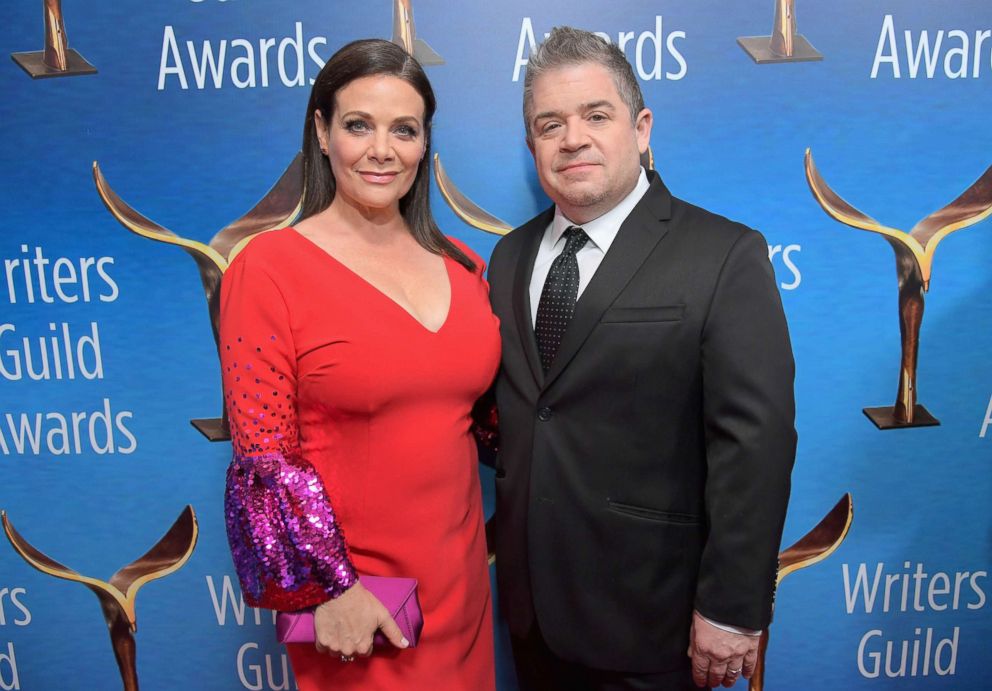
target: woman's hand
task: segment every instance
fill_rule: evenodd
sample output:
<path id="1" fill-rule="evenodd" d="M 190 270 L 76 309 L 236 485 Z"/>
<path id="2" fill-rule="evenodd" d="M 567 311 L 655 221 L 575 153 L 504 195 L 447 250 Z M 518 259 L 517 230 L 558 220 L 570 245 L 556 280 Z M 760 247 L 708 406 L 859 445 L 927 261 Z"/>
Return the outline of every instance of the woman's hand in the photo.
<path id="1" fill-rule="evenodd" d="M 359 581 L 338 597 L 318 606 L 314 612 L 315 644 L 318 651 L 334 655 L 339 655 L 345 660 L 355 655 L 368 656 L 372 653 L 373 638 L 377 630 L 381 630 L 388 640 L 397 648 L 407 648 L 409 644 L 388 611 L 375 596 L 366 589 Z"/>

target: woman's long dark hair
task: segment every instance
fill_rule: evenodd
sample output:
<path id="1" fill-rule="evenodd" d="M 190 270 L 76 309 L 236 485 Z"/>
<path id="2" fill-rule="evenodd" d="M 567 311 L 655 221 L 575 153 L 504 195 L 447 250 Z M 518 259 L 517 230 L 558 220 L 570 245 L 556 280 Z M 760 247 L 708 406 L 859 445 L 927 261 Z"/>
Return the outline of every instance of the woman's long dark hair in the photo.
<path id="1" fill-rule="evenodd" d="M 327 123 L 332 119 L 337 92 L 356 79 L 378 75 L 394 76 L 409 83 L 423 99 L 425 105 L 424 122 L 425 152 L 420 162 L 411 188 L 399 201 L 400 212 L 417 242 L 431 253 L 447 255 L 472 272 L 476 269 L 475 263 L 461 250 L 441 233 L 430 210 L 430 166 L 431 122 L 437 105 L 433 91 L 422 66 L 399 45 L 380 39 L 366 39 L 352 42 L 339 49 L 322 68 L 315 80 L 307 107 L 303 138 L 303 200 L 300 220 L 319 213 L 330 206 L 335 196 L 336 184 L 329 162 L 322 153 L 317 135 L 314 114 L 319 109 Z"/>

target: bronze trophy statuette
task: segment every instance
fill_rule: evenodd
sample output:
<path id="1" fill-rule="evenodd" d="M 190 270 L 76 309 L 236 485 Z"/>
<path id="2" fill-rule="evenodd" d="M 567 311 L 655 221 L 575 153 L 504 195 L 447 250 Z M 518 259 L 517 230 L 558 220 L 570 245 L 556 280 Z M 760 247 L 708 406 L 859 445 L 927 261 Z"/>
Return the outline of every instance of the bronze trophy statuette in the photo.
<path id="1" fill-rule="evenodd" d="M 97 69 L 75 50 L 69 49 L 61 5 L 61 0 L 43 0 L 43 5 L 45 28 L 45 47 L 43 51 L 12 53 L 11 58 L 34 79 L 95 74 Z"/>
<path id="2" fill-rule="evenodd" d="M 850 493 L 846 493 L 818 524 L 798 541 L 779 554 L 779 565 L 776 583 L 776 587 L 791 573 L 823 561 L 833 553 L 846 538 L 853 520 L 853 501 Z M 769 639 L 769 631 L 767 627 L 762 633 L 754 672 L 749 682 L 749 691 L 763 691 L 765 674 L 765 656 Z"/>
<path id="3" fill-rule="evenodd" d="M 206 244 L 180 236 L 143 216 L 120 198 L 111 188 L 104 177 L 96 161 L 93 165 L 93 175 L 97 190 L 110 213 L 127 229 L 137 235 L 160 242 L 179 246 L 191 256 L 197 264 L 207 303 L 215 342 L 219 340 L 219 292 L 222 275 L 237 253 L 257 234 L 290 224 L 299 215 L 302 199 L 302 154 L 298 153 L 276 183 L 250 211 L 221 230 Z M 222 400 L 222 415 L 218 418 L 192 419 L 191 424 L 211 441 L 225 441 L 230 439 L 227 417 Z"/>
<path id="4" fill-rule="evenodd" d="M 820 61 L 823 57 L 797 29 L 795 14 L 795 0 L 775 0 L 775 12 L 771 36 L 738 37 L 737 42 L 751 57 L 757 64 L 765 64 L 789 62 Z"/>
<path id="5" fill-rule="evenodd" d="M 929 290 L 934 253 L 939 242 L 950 233 L 980 222 L 992 213 L 992 166 L 974 183 L 950 204 L 919 221 L 909 233 L 884 226 L 846 202 L 826 184 L 816 167 L 809 149 L 805 153 L 806 178 L 814 197 L 828 215 L 845 225 L 881 234 L 893 248 L 896 260 L 902 357 L 895 406 L 865 408 L 864 413 L 880 430 L 939 425 L 939 421 L 917 400 L 917 360 L 925 294 Z"/>
<path id="6" fill-rule="evenodd" d="M 393 33 L 392 42 L 402 47 L 424 66 L 431 66 L 444 64 L 444 59 L 439 55 L 424 41 L 416 37 L 416 31 L 413 17 L 412 0 L 394 0 L 393 11 Z"/>
<path id="7" fill-rule="evenodd" d="M 186 563 L 194 551 L 198 535 L 197 521 L 192 506 L 187 506 L 164 536 L 143 556 L 118 570 L 107 582 L 79 574 L 49 557 L 26 541 L 15 529 L 5 511 L 0 513 L 5 534 L 15 550 L 30 566 L 50 576 L 83 584 L 97 595 L 100 602 L 125 691 L 138 691 L 135 633 L 137 629 L 135 602 L 139 589 L 148 582 L 164 577 L 176 571 Z"/>
<path id="8" fill-rule="evenodd" d="M 499 235 L 506 235 L 514 227 L 484 210 L 461 192 L 447 174 L 441 162 L 439 153 L 434 153 L 434 175 L 440 192 L 446 203 L 459 218 L 470 226 L 488 233 Z"/>

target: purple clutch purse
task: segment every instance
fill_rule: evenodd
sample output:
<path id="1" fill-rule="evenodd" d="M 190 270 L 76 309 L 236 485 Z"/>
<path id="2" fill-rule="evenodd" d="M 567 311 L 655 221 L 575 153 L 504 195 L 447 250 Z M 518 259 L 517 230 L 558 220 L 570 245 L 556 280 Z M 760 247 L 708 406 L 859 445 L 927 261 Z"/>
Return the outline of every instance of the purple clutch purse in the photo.
<path id="1" fill-rule="evenodd" d="M 387 609 L 412 647 L 417 645 L 423 626 L 423 617 L 417 595 L 417 580 L 412 578 L 384 577 L 361 575 L 359 579 L 361 584 L 379 600 Z M 276 620 L 276 634 L 278 642 L 287 643 L 313 643 L 315 638 L 314 631 L 313 609 L 291 612 L 278 612 Z M 373 643 L 377 646 L 383 646 L 390 643 L 381 632 L 376 632 Z"/>

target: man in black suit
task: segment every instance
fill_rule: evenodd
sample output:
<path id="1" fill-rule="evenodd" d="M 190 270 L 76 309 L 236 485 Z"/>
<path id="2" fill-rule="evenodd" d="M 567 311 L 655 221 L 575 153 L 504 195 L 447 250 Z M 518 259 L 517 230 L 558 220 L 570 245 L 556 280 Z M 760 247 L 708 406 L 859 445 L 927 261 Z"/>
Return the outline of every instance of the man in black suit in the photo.
<path id="1" fill-rule="evenodd" d="M 760 631 L 770 623 L 779 544 L 786 510 L 795 445 L 792 356 L 787 329 L 764 238 L 755 231 L 672 197 L 656 173 L 643 171 L 639 161 L 649 144 L 652 120 L 630 66 L 620 51 L 589 32 L 557 27 L 530 59 L 525 81 L 524 110 L 527 139 L 542 186 L 556 205 L 501 239 L 493 253 L 489 273 L 493 309 L 501 321 L 503 360 L 496 388 L 501 444 L 497 462 L 497 565 L 501 604 L 510 628 L 518 676 L 524 690 L 681 689 L 732 684 L 755 668 Z"/>

